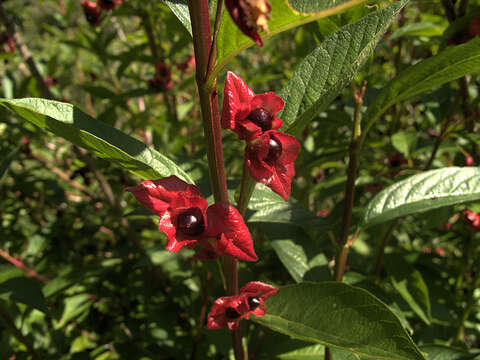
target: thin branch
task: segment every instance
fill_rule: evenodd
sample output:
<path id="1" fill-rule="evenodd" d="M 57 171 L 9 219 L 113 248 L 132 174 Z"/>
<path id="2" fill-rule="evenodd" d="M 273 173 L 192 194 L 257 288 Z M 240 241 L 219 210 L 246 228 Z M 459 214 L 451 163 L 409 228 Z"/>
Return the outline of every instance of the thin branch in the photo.
<path id="1" fill-rule="evenodd" d="M 41 75 L 31 54 L 27 46 L 23 42 L 20 35 L 16 30 L 14 24 L 4 9 L 2 1 L 0 1 L 0 17 L 1 21 L 5 24 L 7 35 L 13 38 L 15 44 L 23 61 L 26 63 L 32 75 L 36 80 L 43 97 L 50 99 L 54 99 L 55 98 L 46 84 L 45 84 L 43 76 Z"/>
<path id="2" fill-rule="evenodd" d="M 38 280 L 44 283 L 49 283 L 50 281 L 49 279 L 39 274 L 34 270 L 26 266 L 21 259 L 15 258 L 10 255 L 5 251 L 0 249 L 0 255 L 3 259 L 7 261 L 17 268 L 22 270 L 26 272 L 28 276 L 29 276 Z"/>

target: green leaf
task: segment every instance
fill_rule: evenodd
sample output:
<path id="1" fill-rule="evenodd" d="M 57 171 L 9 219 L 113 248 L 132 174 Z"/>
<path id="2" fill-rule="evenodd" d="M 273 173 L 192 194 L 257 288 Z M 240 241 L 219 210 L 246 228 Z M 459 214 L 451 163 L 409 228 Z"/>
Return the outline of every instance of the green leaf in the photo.
<path id="1" fill-rule="evenodd" d="M 427 353 L 427 359 L 430 360 L 472 360 L 480 356 L 480 352 L 478 351 L 475 353 L 470 353 L 464 350 L 449 347 L 440 345 L 425 345 L 420 348 L 423 352 Z"/>
<path id="2" fill-rule="evenodd" d="M 368 130 L 383 113 L 391 106 L 402 101 L 430 90 L 443 84 L 457 79 L 466 75 L 480 71 L 480 38 L 476 38 L 462 45 L 452 46 L 447 48 L 437 55 L 422 61 L 410 67 L 389 82 L 381 91 L 367 110 L 363 117 L 366 127 L 363 133 L 365 135 Z"/>
<path id="3" fill-rule="evenodd" d="M 308 123 L 314 117 L 326 108 L 350 82 L 366 60 L 370 57 L 378 42 L 389 27 L 392 20 L 408 1 L 400 1 L 387 8 L 375 12 L 334 32 L 315 50 L 305 58 L 295 71 L 289 82 L 280 93 L 285 102 L 285 107 L 279 117 L 284 121 L 283 129 L 292 134 L 298 134 Z"/>
<path id="4" fill-rule="evenodd" d="M 15 277 L 0 283 L 0 298 L 9 299 L 13 301 L 20 302 L 47 314 L 48 311 L 39 281 L 25 277 Z"/>
<path id="5" fill-rule="evenodd" d="M 178 19 L 184 26 L 190 34 L 191 35 L 192 35 L 192 31 L 191 24 L 188 7 L 188 3 L 187 0 L 165 0 L 166 5 L 167 5 Z"/>
<path id="6" fill-rule="evenodd" d="M 420 272 L 417 270 L 410 264 L 397 254 L 386 256 L 385 265 L 387 272 L 391 277 L 392 284 L 397 291 L 407 303 L 414 312 L 429 326 L 431 322 L 431 310 L 429 293 L 428 288 Z"/>
<path id="7" fill-rule="evenodd" d="M 307 210 L 299 204 L 292 198 L 290 198 L 289 202 L 285 202 L 280 196 L 274 193 L 264 185 L 258 184 L 257 185 L 249 203 L 249 209 L 256 211 L 248 220 L 250 222 L 263 222 L 284 223 L 316 228 L 325 228 L 326 224 L 324 220 L 316 216 L 316 214 Z"/>
<path id="8" fill-rule="evenodd" d="M 449 167 L 440 169 L 428 171 L 410 177 L 392 185 L 382 191 L 373 198 L 366 207 L 363 221 L 365 226 L 369 226 L 391 220 L 398 217 L 431 210 L 446 206 L 472 201 L 480 200 L 480 168 L 466 167 Z"/>
<path id="9" fill-rule="evenodd" d="M 414 150 L 417 142 L 417 137 L 418 133 L 414 131 L 399 131 L 391 137 L 391 140 L 393 147 L 407 157 L 409 157 L 410 153 Z"/>
<path id="10" fill-rule="evenodd" d="M 421 36 L 432 37 L 441 36 L 446 28 L 439 25 L 428 22 L 418 22 L 416 23 L 406 24 L 392 33 L 388 38 L 389 41 L 402 37 L 408 37 Z"/>
<path id="11" fill-rule="evenodd" d="M 272 9 L 270 18 L 268 22 L 269 32 L 260 34 L 264 40 L 269 38 L 276 34 L 301 25 L 344 11 L 349 8 L 364 2 L 366 0 L 347 0 L 333 1 L 333 0 L 318 2 L 320 1 L 310 2 L 316 4 L 315 11 L 311 14 L 301 14 L 293 9 L 290 5 L 287 0 L 269 0 Z M 241 32 L 233 21 L 227 11 L 223 17 L 217 39 L 217 62 L 211 78 L 215 78 L 216 76 L 233 57 L 254 44 L 252 40 Z M 300 4 L 298 0 L 293 3 Z M 307 3 L 306 10 L 310 7 Z"/>
<path id="12" fill-rule="evenodd" d="M 85 148 L 93 152 L 97 155 L 118 165 L 145 179 L 153 179 L 171 175 L 175 175 L 190 183 L 194 183 L 190 177 L 173 162 L 163 155 L 148 147 L 140 141 L 110 126 L 87 115 L 71 104 L 38 98 L 27 98 L 23 99 L 0 99 L 0 104 L 41 128 L 49 131 L 68 140 L 74 144 Z"/>
<path id="13" fill-rule="evenodd" d="M 281 287 L 277 293 L 266 301 L 267 314 L 262 317 L 253 317 L 253 320 L 276 331 L 301 340 L 315 342 L 331 347 L 352 352 L 360 356 L 372 357 L 376 359 L 401 360 L 415 360 L 424 358 L 403 327 L 398 319 L 385 304 L 365 290 L 342 283 L 334 282 L 306 283 Z"/>

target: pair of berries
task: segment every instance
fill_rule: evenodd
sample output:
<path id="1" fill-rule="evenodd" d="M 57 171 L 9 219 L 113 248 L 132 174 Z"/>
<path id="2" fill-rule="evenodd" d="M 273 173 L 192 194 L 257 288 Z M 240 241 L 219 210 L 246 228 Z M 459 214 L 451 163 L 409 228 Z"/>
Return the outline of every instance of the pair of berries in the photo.
<path id="1" fill-rule="evenodd" d="M 107 11 L 112 10 L 118 5 L 122 4 L 122 0 L 99 0 L 96 2 L 86 0 L 81 2 L 82 7 L 87 21 L 88 21 L 91 26 L 97 26 L 101 21 L 101 8 Z"/>
<path id="2" fill-rule="evenodd" d="M 255 94 L 239 76 L 229 71 L 226 77 L 221 124 L 224 129 L 230 129 L 235 132 L 240 140 L 245 140 L 247 144 L 245 150 L 245 161 L 251 177 L 258 182 L 265 184 L 287 201 L 289 197 L 291 188 L 291 181 L 295 173 L 293 164 L 298 155 L 300 145 L 295 137 L 278 131 L 283 122 L 275 115 L 284 108 L 284 101 L 273 92 L 262 94 Z"/>

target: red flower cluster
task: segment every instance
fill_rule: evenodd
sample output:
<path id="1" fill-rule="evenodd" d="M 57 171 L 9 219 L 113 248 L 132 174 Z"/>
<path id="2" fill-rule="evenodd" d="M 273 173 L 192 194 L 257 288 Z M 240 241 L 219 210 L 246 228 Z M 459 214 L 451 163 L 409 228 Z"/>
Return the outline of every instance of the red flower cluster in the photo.
<path id="1" fill-rule="evenodd" d="M 101 8 L 107 11 L 112 10 L 118 5 L 122 4 L 122 0 L 100 0 L 96 3 L 92 1 L 83 0 L 81 3 L 86 19 L 90 24 L 92 26 L 97 26 L 101 21 Z"/>
<path id="2" fill-rule="evenodd" d="M 155 65 L 155 73 L 154 77 L 147 82 L 149 88 L 156 89 L 160 91 L 164 91 L 169 90 L 173 87 L 173 83 L 171 77 L 171 71 L 168 65 L 163 62 L 157 62 Z"/>
<path id="3" fill-rule="evenodd" d="M 194 56 L 190 55 L 188 55 L 185 61 L 177 65 L 177 69 L 186 74 L 188 74 L 194 71 L 196 67 L 195 58 Z"/>
<path id="4" fill-rule="evenodd" d="M 149 180 L 145 181 L 138 186 L 127 190 L 133 194 L 139 202 L 153 213 L 160 217 L 159 228 L 167 237 L 167 251 L 177 252 L 183 247 L 193 248 L 198 245 L 203 249 L 195 256 L 200 259 L 214 259 L 223 254 L 229 255 L 240 260 L 254 261 L 258 259 L 254 251 L 252 239 L 240 213 L 232 206 L 228 204 L 215 204 L 208 207 L 206 200 L 202 197 L 198 188 L 185 182 L 174 175 L 169 177 L 153 181 Z"/>
<path id="5" fill-rule="evenodd" d="M 96 2 L 84 0 L 81 3 L 86 19 L 92 27 L 93 26 L 98 26 L 101 21 L 101 11 Z"/>
<path id="6" fill-rule="evenodd" d="M 239 76 L 229 71 L 226 78 L 221 124 L 223 128 L 230 129 L 236 133 L 240 140 L 246 140 L 247 144 L 245 151 L 245 161 L 251 177 L 257 181 L 265 184 L 287 201 L 290 195 L 291 181 L 295 173 L 293 162 L 297 158 L 300 146 L 295 137 L 276 131 L 282 126 L 282 122 L 275 114 L 284 108 L 284 101 L 273 92 L 256 95 Z"/>
<path id="7" fill-rule="evenodd" d="M 10 36 L 5 32 L 0 35 L 0 40 L 2 44 L 7 44 L 8 48 L 8 52 L 13 53 L 15 52 L 15 47 L 13 38 Z"/>
<path id="8" fill-rule="evenodd" d="M 480 214 L 478 213 L 474 213 L 474 212 L 470 210 L 466 210 L 462 212 L 463 217 L 463 221 L 466 225 L 469 230 L 474 231 L 480 231 Z"/>
<path id="9" fill-rule="evenodd" d="M 268 32 L 268 19 L 270 16 L 271 6 L 267 0 L 225 0 L 226 7 L 232 19 L 242 32 L 256 42 L 261 47 L 263 43 L 258 31 L 263 31 Z"/>
<path id="10" fill-rule="evenodd" d="M 469 25 L 469 29 L 470 35 L 475 36 L 480 36 L 480 16 L 477 16 L 470 20 Z"/>
<path id="11" fill-rule="evenodd" d="M 270 285 L 260 282 L 249 282 L 241 289 L 238 295 L 218 298 L 215 302 L 208 316 L 206 329 L 218 329 L 227 325 L 230 330 L 235 330 L 242 318 L 249 319 L 250 313 L 259 316 L 263 316 L 266 312 L 264 301 L 268 298 L 276 293 L 278 289 Z"/>
<path id="12" fill-rule="evenodd" d="M 109 10 L 113 10 L 117 5 L 121 5 L 122 1 L 123 0 L 98 0 L 98 5 L 103 9 L 108 11 Z"/>

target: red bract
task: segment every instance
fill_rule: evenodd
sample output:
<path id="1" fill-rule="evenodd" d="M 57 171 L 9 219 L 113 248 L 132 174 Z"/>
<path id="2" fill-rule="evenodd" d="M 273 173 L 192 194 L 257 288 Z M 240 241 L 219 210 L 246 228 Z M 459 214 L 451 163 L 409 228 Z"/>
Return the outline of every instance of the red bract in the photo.
<path id="1" fill-rule="evenodd" d="M 474 212 L 470 210 L 466 210 L 462 213 L 463 217 L 463 220 L 469 230 L 474 231 L 480 231 L 480 214 L 478 213 L 474 213 Z"/>
<path id="2" fill-rule="evenodd" d="M 81 2 L 86 19 L 90 24 L 92 26 L 96 26 L 100 23 L 101 19 L 101 11 L 100 9 L 95 2 L 85 0 Z"/>
<path id="3" fill-rule="evenodd" d="M 477 16 L 470 20 L 469 25 L 469 31 L 472 36 L 480 36 L 480 16 Z"/>
<path id="4" fill-rule="evenodd" d="M 204 249 L 197 256 L 203 259 L 213 259 L 222 254 L 226 254 L 241 260 L 256 261 L 257 257 L 254 251 L 251 237 L 242 217 L 234 207 L 228 204 L 215 204 L 207 207 L 207 203 L 196 186 L 188 184 L 174 175 L 163 179 L 153 181 L 148 180 L 136 187 L 126 190 L 132 193 L 139 202 L 153 213 L 159 216 L 159 229 L 167 235 L 167 251 L 177 252 L 184 246 L 192 248 L 198 245 Z"/>
<path id="5" fill-rule="evenodd" d="M 290 194 L 291 181 L 295 173 L 293 161 L 297 158 L 300 147 L 299 143 L 293 136 L 276 131 L 271 130 L 264 133 L 253 140 L 248 144 L 245 150 L 245 160 L 251 177 L 257 181 L 266 185 L 279 195 L 287 202 Z"/>
<path id="6" fill-rule="evenodd" d="M 270 285 L 260 282 L 249 282 L 240 290 L 238 295 L 227 297 L 222 297 L 216 300 L 208 316 L 206 329 L 218 329 L 227 326 L 231 330 L 236 330 L 241 319 L 244 318 L 248 320 L 251 314 L 258 316 L 263 316 L 266 312 L 264 301 L 278 291 L 278 289 Z"/>
<path id="7" fill-rule="evenodd" d="M 232 72 L 228 71 L 227 73 L 224 91 L 224 95 L 221 124 L 224 129 L 231 129 L 238 135 L 240 140 L 248 140 L 256 135 L 269 130 L 277 130 L 282 126 L 282 122 L 275 114 L 284 108 L 284 103 L 279 96 L 272 92 L 256 95 L 245 83 L 240 77 Z"/>
<path id="8" fill-rule="evenodd" d="M 148 86 L 151 88 L 163 91 L 171 89 L 173 87 L 173 83 L 171 77 L 171 71 L 168 65 L 163 62 L 157 62 L 155 65 L 156 72 L 154 77 L 148 81 Z"/>
<path id="9" fill-rule="evenodd" d="M 271 7 L 268 1 L 264 0 L 225 0 L 226 7 L 232 19 L 242 32 L 256 42 L 260 46 L 264 45 L 258 31 L 263 31 L 268 32 L 268 19 L 270 16 Z"/>
<path id="10" fill-rule="evenodd" d="M 98 0 L 98 5 L 105 10 L 111 10 L 115 8 L 116 6 L 121 4 L 122 2 L 122 0 Z"/>

